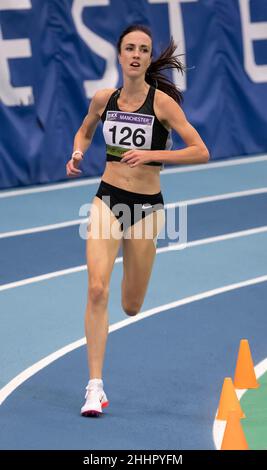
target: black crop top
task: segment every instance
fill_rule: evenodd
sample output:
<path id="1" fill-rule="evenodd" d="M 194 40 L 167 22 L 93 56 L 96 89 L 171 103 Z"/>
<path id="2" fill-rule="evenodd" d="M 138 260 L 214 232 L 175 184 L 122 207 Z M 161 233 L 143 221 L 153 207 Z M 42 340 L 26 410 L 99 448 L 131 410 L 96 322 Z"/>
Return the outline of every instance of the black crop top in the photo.
<path id="1" fill-rule="evenodd" d="M 120 161 L 125 151 L 133 149 L 160 150 L 165 150 L 169 135 L 168 130 L 160 123 L 155 114 L 153 105 L 155 92 L 156 89 L 152 86 L 150 86 L 146 99 L 142 106 L 137 110 L 133 112 L 126 112 L 122 111 L 118 108 L 117 101 L 120 95 L 121 88 L 117 89 L 111 96 L 101 117 L 103 124 L 103 130 L 104 138 L 106 143 L 107 161 Z M 161 162 L 150 162 L 145 165 L 162 166 Z"/>

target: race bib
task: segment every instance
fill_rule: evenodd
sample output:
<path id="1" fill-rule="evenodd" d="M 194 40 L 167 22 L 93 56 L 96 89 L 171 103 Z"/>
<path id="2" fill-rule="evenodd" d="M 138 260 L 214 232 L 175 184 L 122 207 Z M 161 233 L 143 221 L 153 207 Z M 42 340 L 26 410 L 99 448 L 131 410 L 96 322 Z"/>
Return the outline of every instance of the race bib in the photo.
<path id="1" fill-rule="evenodd" d="M 120 156 L 127 150 L 134 149 L 151 149 L 152 135 L 154 116 L 135 113 L 128 113 L 120 111 L 108 111 L 106 115 L 106 119 L 104 123 L 103 130 L 104 137 L 108 148 L 108 153 Z"/>

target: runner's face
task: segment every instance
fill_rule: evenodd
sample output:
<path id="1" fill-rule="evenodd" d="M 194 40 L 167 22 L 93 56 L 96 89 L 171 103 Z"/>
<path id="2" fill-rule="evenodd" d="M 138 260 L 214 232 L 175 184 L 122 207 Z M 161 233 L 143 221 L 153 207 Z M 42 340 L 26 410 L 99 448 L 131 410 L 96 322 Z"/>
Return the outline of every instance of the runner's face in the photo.
<path id="1" fill-rule="evenodd" d="M 144 75 L 151 62 L 152 43 L 151 39 L 148 35 L 143 32 L 139 31 L 135 31 L 125 35 L 122 41 L 121 46 L 121 51 L 119 55 L 119 61 L 122 67 L 123 72 L 127 75 L 132 77 Z"/>

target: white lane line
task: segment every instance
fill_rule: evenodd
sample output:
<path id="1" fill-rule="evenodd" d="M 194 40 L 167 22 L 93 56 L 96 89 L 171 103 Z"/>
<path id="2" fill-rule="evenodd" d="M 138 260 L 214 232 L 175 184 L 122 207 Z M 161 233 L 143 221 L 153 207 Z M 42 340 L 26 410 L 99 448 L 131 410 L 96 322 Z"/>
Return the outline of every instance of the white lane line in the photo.
<path id="1" fill-rule="evenodd" d="M 173 246 L 174 249 L 180 249 L 189 248 L 197 246 L 220 242 L 223 241 L 244 237 L 267 232 L 267 226 L 263 226 L 254 229 L 250 229 L 242 231 L 235 232 L 223 235 L 196 240 L 183 245 L 176 245 L 174 244 L 170 245 L 170 249 Z"/>
<path id="2" fill-rule="evenodd" d="M 217 420 L 216 417 L 218 412 L 217 408 L 215 415 L 213 426 L 212 435 L 213 433 L 213 439 L 215 446 L 216 450 L 220 450 L 224 433 L 226 425 L 226 421 L 224 420 Z M 255 369 L 256 378 L 258 379 L 267 372 L 267 358 L 266 358 L 263 360 L 255 366 L 254 371 Z M 236 392 L 239 400 L 241 399 L 244 394 L 249 390 L 247 389 L 241 390 L 236 388 Z M 218 403 L 219 401 L 219 396 L 218 398 Z"/>
<path id="3" fill-rule="evenodd" d="M 231 159 L 217 162 L 213 161 L 209 163 L 197 165 L 176 166 L 176 167 L 167 169 L 162 171 L 161 174 L 162 176 L 175 173 L 182 173 L 214 169 L 224 167 L 235 166 L 254 163 L 267 161 L 267 155 L 261 155 L 263 156 L 243 157 L 239 158 L 235 157 Z M 98 178 L 84 178 L 81 180 L 72 182 L 72 181 L 64 183 L 50 184 L 43 186 L 25 189 L 12 190 L 8 190 L 0 191 L 0 198 L 5 198 L 43 192 L 47 192 L 56 190 L 67 189 L 71 189 L 75 187 L 90 185 L 100 183 L 100 177 Z"/>
<path id="4" fill-rule="evenodd" d="M 164 204 L 165 210 L 173 209 L 185 205 L 189 206 L 207 203 L 217 201 L 249 196 L 263 194 L 267 193 L 267 187 L 254 189 L 236 192 L 228 193 L 217 195 L 198 198 L 187 200 L 182 200 L 171 203 Z M 59 229 L 71 226 L 79 225 L 79 224 L 87 222 L 89 220 L 86 218 L 73 220 L 54 224 L 50 224 L 42 226 L 31 228 L 0 233 L 0 239 L 29 234 Z"/>
<path id="5" fill-rule="evenodd" d="M 169 168 L 161 172 L 164 174 L 183 173 L 197 171 L 210 170 L 225 167 L 236 166 L 246 164 L 250 164 L 256 162 L 260 162 L 267 161 L 267 155 L 262 156 L 248 157 L 247 158 L 243 157 L 239 158 L 235 157 L 228 160 L 218 161 L 220 162 L 214 161 L 209 163 L 196 165 L 181 166 L 177 168 Z"/>
<path id="6" fill-rule="evenodd" d="M 74 267 L 49 273 L 42 275 L 36 276 L 18 281 L 9 283 L 8 284 L 4 284 L 0 286 L 0 292 L 3 291 L 10 289 L 19 287 L 38 282 L 62 276 L 79 272 L 84 271 L 85 271 L 87 267 L 86 265 L 82 265 L 80 266 Z"/>
<path id="7" fill-rule="evenodd" d="M 96 184 L 100 182 L 100 177 L 96 178 L 84 178 L 78 181 L 71 181 L 64 183 L 50 184 L 44 185 L 40 185 L 40 187 L 28 188 L 29 189 L 8 190 L 0 192 L 0 198 L 6 198 L 31 194 L 54 191 L 56 190 L 71 189 L 77 187 L 86 186 Z"/>
<path id="8" fill-rule="evenodd" d="M 267 281 L 267 275 L 250 279 L 207 291 L 159 306 L 140 313 L 136 317 L 127 318 L 110 326 L 109 329 L 109 333 L 117 330 L 161 312 L 207 298 L 223 293 L 227 292 L 248 286 L 258 284 Z M 19 374 L 0 390 L 0 406 L 8 396 L 17 388 L 28 379 L 48 365 L 59 358 L 85 344 L 86 342 L 85 338 L 80 339 L 71 343 L 49 355 L 29 367 Z"/>
<path id="9" fill-rule="evenodd" d="M 25 235 L 47 231 L 60 229 L 72 226 L 79 225 L 88 221 L 88 218 L 82 218 L 80 219 L 72 220 L 60 223 L 45 225 L 32 228 L 13 231 L 7 232 L 0 232 L 0 239 L 9 238 L 17 236 Z"/>
<path id="10" fill-rule="evenodd" d="M 263 187 L 261 188 L 241 191 L 221 194 L 210 196 L 206 196 L 204 197 L 185 200 L 181 200 L 176 202 L 166 204 L 166 207 L 171 208 L 177 207 L 181 205 L 196 205 L 205 203 L 218 201 L 236 198 L 240 198 L 242 197 L 263 194 L 267 193 L 267 187 Z"/>
<path id="11" fill-rule="evenodd" d="M 170 251 L 178 251 L 187 248 L 219 242 L 236 238 L 244 237 L 267 232 L 267 226 L 263 226 L 255 229 L 251 229 L 214 237 L 211 237 L 190 242 L 186 244 L 172 243 L 168 246 L 160 248 L 157 248 L 156 252 L 159 254 L 164 253 Z M 87 270 L 87 265 L 81 265 L 79 266 L 65 269 L 29 278 L 24 279 L 19 281 L 12 282 L 7 284 L 0 285 L 0 292 L 6 290 L 19 287 L 30 284 L 70 274 Z M 122 257 L 117 257 L 114 263 L 122 263 Z"/>

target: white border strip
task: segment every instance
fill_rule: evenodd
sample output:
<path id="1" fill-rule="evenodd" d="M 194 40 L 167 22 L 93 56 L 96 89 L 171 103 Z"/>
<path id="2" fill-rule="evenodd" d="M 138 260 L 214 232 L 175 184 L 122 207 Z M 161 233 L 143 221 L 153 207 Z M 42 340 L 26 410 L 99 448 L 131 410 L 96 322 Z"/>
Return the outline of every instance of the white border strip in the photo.
<path id="1" fill-rule="evenodd" d="M 236 238 L 244 237 L 267 232 L 267 226 L 263 226 L 255 229 L 251 229 L 238 232 L 234 232 L 229 234 L 193 241 L 186 244 L 177 243 L 173 243 L 168 246 L 156 249 L 156 253 L 159 254 L 164 253 L 170 251 L 177 251 L 202 245 L 219 242 Z M 0 285 L 0 292 L 6 290 L 19 287 L 37 282 L 40 282 L 49 279 L 84 271 L 87 269 L 87 265 L 83 265 L 71 268 L 70 268 L 41 275 L 6 284 Z M 118 263 L 122 262 L 122 257 L 117 257 L 114 263 Z"/>
<path id="2" fill-rule="evenodd" d="M 242 158 L 235 157 L 231 159 L 217 162 L 218 161 L 211 161 L 210 163 L 193 165 L 186 165 L 178 166 L 174 168 L 170 168 L 162 171 L 160 175 L 166 175 L 176 173 L 182 173 L 214 169 L 224 167 L 234 166 L 259 162 L 267 161 L 267 155 L 260 155 L 262 156 L 246 157 L 240 157 Z M 66 189 L 70 189 L 76 187 L 95 184 L 99 183 L 101 178 L 99 177 L 97 178 L 84 178 L 78 181 L 62 183 L 42 185 L 33 188 L 12 190 L 4 190 L 0 191 L 0 198 L 5 198 L 24 195 L 57 190 Z"/>
<path id="3" fill-rule="evenodd" d="M 167 310 L 217 295 L 237 289 L 261 283 L 267 281 L 267 275 L 259 277 L 207 291 L 191 296 L 147 310 L 134 317 L 128 318 L 114 324 L 109 327 L 109 333 L 115 331 L 131 324 L 142 320 L 151 316 Z M 19 374 L 0 390 L 0 406 L 8 396 L 17 388 L 28 379 L 45 367 L 59 358 L 85 344 L 86 342 L 85 338 L 80 339 L 71 343 L 49 355 L 29 367 Z"/>
<path id="4" fill-rule="evenodd" d="M 216 417 L 218 412 L 217 408 L 215 415 L 212 434 L 213 434 L 213 439 L 215 446 L 216 450 L 220 450 L 224 433 L 226 425 L 226 421 L 224 420 L 217 420 Z M 259 379 L 267 370 L 267 358 L 263 360 L 254 367 L 256 378 Z M 241 399 L 244 394 L 249 390 L 247 389 L 236 389 L 237 396 L 239 400 Z"/>
<path id="5" fill-rule="evenodd" d="M 188 200 L 182 200 L 171 203 L 164 204 L 164 208 L 167 210 L 173 209 L 182 206 L 186 206 L 195 205 L 217 201 L 230 199 L 248 196 L 257 195 L 267 193 L 267 187 L 254 189 L 236 192 L 226 193 L 219 195 L 210 196 Z M 50 224 L 42 226 L 35 227 L 27 229 L 18 230 L 7 232 L 0 232 L 0 239 L 23 235 L 42 232 L 51 230 L 55 230 L 71 226 L 79 225 L 88 221 L 88 218 L 83 218 L 54 224 Z"/>

